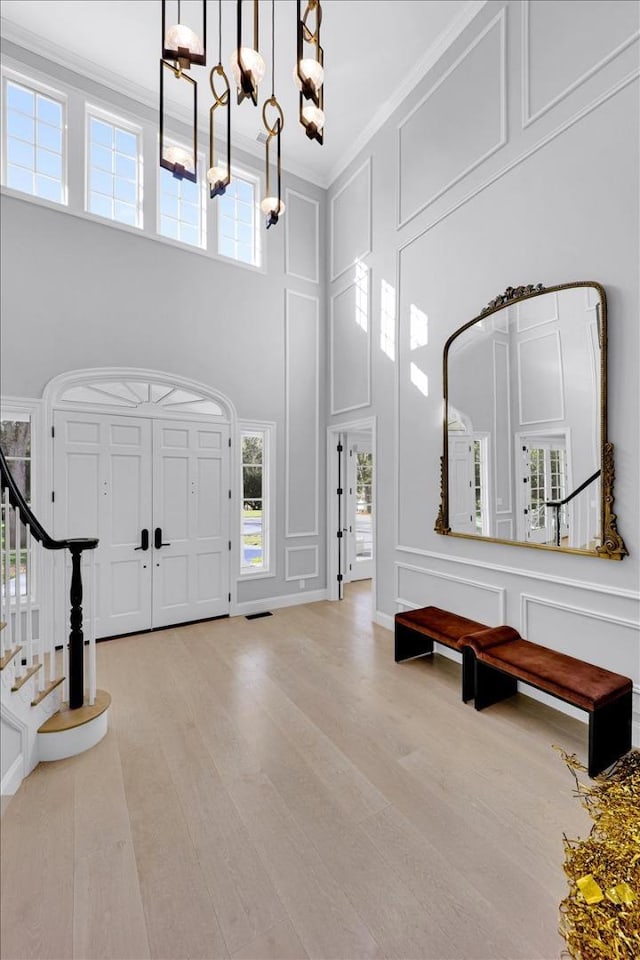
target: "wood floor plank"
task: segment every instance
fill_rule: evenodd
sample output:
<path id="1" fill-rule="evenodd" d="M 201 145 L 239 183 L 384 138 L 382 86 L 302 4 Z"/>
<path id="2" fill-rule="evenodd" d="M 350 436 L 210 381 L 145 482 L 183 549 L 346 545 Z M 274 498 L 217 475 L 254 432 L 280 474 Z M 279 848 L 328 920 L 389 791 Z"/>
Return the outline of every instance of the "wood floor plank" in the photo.
<path id="1" fill-rule="evenodd" d="M 233 954 L 233 960 L 305 960 L 308 956 L 291 923 L 287 920 L 275 926 Z"/>

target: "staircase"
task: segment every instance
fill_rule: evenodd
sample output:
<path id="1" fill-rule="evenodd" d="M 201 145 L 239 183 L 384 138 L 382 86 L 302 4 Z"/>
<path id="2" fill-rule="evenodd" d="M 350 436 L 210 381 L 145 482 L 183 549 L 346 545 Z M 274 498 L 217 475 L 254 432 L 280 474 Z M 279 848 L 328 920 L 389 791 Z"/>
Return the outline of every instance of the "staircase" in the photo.
<path id="1" fill-rule="evenodd" d="M 0 449 L 0 477 L 2 482 L 0 554 L 0 717 L 2 738 L 0 794 L 14 794 L 22 780 L 40 761 L 61 759 L 82 752 L 101 740 L 107 729 L 110 698 L 107 693 L 96 689 L 96 663 L 93 608 L 94 550 L 98 543 L 96 539 L 55 540 L 47 534 L 22 496 Z M 70 581 L 69 636 L 55 637 L 53 612 L 54 559 L 60 557 Z M 83 613 L 83 573 L 85 583 L 91 587 L 85 608 L 90 614 Z"/>

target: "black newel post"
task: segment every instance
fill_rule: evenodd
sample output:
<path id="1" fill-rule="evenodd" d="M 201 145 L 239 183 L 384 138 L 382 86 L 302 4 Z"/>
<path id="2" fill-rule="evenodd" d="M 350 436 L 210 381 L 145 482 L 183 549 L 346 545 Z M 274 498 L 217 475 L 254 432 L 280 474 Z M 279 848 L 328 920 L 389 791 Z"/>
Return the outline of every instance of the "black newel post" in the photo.
<path id="1" fill-rule="evenodd" d="M 72 559 L 72 573 L 70 589 L 70 601 L 71 607 L 70 616 L 69 653 L 69 709 L 76 709 L 84 705 L 84 672 L 83 659 L 84 649 L 82 601 L 83 597 L 83 589 L 81 567 L 82 550 L 69 545 Z"/>

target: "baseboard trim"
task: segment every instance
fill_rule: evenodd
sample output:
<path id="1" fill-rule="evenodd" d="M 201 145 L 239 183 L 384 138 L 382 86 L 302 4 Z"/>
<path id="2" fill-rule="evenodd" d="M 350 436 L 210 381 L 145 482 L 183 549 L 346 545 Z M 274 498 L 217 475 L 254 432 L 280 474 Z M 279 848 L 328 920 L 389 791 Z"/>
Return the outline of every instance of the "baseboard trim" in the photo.
<path id="1" fill-rule="evenodd" d="M 394 631 L 394 617 L 377 610 L 376 610 L 373 617 L 373 622 L 382 627 L 390 631 Z"/>
<path id="2" fill-rule="evenodd" d="M 244 616 L 248 614 L 261 613 L 268 610 L 312 603 L 327 600 L 327 589 L 310 591 L 302 591 L 298 594 L 267 597 L 263 599 L 236 603 L 231 612 L 231 616 Z"/>
<path id="3" fill-rule="evenodd" d="M 5 774 L 0 784 L 0 794 L 3 796 L 13 796 L 18 789 L 22 781 L 24 773 L 24 758 L 21 752 L 13 762 Z"/>

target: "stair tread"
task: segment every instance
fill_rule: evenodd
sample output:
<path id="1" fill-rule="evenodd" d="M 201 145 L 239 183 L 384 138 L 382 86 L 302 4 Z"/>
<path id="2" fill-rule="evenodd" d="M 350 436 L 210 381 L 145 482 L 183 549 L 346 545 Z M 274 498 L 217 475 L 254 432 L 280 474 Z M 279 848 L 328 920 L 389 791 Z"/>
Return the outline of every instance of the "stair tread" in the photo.
<path id="1" fill-rule="evenodd" d="M 36 706 L 50 693 L 64 681 L 64 677 L 60 676 L 49 682 L 36 696 L 31 702 L 31 706 Z"/>
<path id="2" fill-rule="evenodd" d="M 14 680 L 14 683 L 12 687 L 12 692 L 16 692 L 41 668 L 42 664 L 36 664 L 27 670 L 25 674 L 19 678 Z"/>
<path id="3" fill-rule="evenodd" d="M 17 646 L 8 651 L 0 661 L 0 671 L 4 669 L 18 653 L 22 650 L 22 646 Z"/>
<path id="4" fill-rule="evenodd" d="M 96 693 L 96 701 L 94 705 L 85 705 L 77 709 L 71 710 L 65 705 L 55 713 L 38 728 L 38 734 L 59 733 L 77 727 L 94 720 L 108 709 L 111 703 L 111 697 L 108 692 L 98 689 Z"/>

